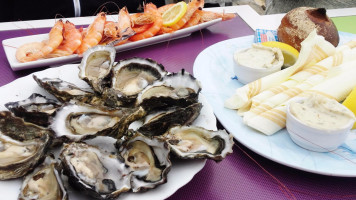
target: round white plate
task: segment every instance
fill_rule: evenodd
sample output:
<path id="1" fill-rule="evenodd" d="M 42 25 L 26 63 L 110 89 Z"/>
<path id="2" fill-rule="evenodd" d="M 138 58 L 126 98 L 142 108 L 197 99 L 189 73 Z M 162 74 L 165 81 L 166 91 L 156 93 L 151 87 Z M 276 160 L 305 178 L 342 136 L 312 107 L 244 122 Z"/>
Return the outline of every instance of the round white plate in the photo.
<path id="1" fill-rule="evenodd" d="M 120 195 L 119 199 L 126 200 L 134 200 L 139 199 L 141 200 L 164 199 L 169 197 L 181 187 L 188 183 L 205 165 L 205 160 L 174 160 L 171 170 L 168 174 L 167 183 L 159 186 L 157 188 L 141 193 L 127 193 Z M 7 110 L 3 105 L 8 102 L 22 100 L 29 97 L 33 93 L 38 93 L 46 96 L 50 98 L 55 98 L 36 84 L 31 75 L 18 79 L 0 88 L 0 94 L 2 94 L 0 101 L 0 110 Z M 89 87 L 86 83 L 78 78 L 78 65 L 66 65 L 61 67 L 46 69 L 46 70 L 34 73 L 37 77 L 58 78 L 73 83 L 80 87 Z M 216 119 L 211 107 L 203 96 L 199 95 L 199 100 L 203 105 L 200 116 L 194 121 L 193 125 L 201 126 L 212 130 L 216 130 Z M 19 189 L 22 183 L 22 179 L 16 179 L 14 180 L 0 181 L 0 192 L 1 200 L 10 200 L 17 199 L 19 193 Z M 84 200 L 88 199 L 88 196 L 82 195 L 78 192 L 68 188 L 69 198 L 73 200 Z"/>
<path id="2" fill-rule="evenodd" d="M 224 127 L 241 143 L 253 151 L 267 158 L 279 163 L 298 169 L 314 173 L 333 176 L 356 177 L 356 131 L 352 131 L 345 143 L 336 150 L 328 153 L 319 153 L 306 150 L 293 143 L 285 129 L 282 130 L 271 136 L 267 136 L 244 125 L 240 116 L 238 116 L 236 111 L 224 108 L 224 101 L 233 95 L 237 88 L 243 85 L 239 82 L 231 78 L 235 76 L 233 70 L 234 63 L 233 58 L 233 53 L 238 50 L 249 48 L 253 42 L 254 36 L 246 36 L 238 38 L 231 39 L 217 43 L 207 48 L 199 54 L 195 61 L 193 71 L 195 77 L 201 81 L 203 88 L 202 92 L 210 104 L 213 108 L 215 114 Z M 340 44 L 356 38 L 354 34 L 340 33 L 341 40 Z"/>

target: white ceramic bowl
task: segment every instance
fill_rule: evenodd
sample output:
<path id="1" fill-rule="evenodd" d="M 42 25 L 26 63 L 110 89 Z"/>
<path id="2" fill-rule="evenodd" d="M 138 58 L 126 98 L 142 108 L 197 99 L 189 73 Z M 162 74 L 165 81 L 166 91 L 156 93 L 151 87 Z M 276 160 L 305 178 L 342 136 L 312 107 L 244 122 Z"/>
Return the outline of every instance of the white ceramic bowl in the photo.
<path id="1" fill-rule="evenodd" d="M 238 81 L 239 81 L 244 84 L 250 83 L 251 82 L 268 75 L 281 70 L 281 68 L 283 64 L 283 61 L 280 66 L 277 65 L 271 68 L 254 68 L 245 66 L 238 64 L 236 56 L 236 52 L 233 57 L 235 65 L 234 66 L 234 74 L 238 77 Z M 245 50 L 241 50 L 243 51 L 247 50 L 246 48 Z"/>
<path id="2" fill-rule="evenodd" d="M 325 130 L 314 128 L 305 124 L 298 119 L 290 112 L 290 108 L 288 103 L 287 108 L 287 112 L 286 127 L 289 134 L 292 140 L 298 145 L 304 148 L 312 151 L 321 152 L 327 152 L 335 150 L 339 146 L 344 142 L 354 123 L 354 120 L 352 119 L 343 127 L 339 129 L 331 130 Z M 301 102 L 304 98 L 298 98 L 294 101 Z M 343 106 L 342 104 L 339 105 Z"/>

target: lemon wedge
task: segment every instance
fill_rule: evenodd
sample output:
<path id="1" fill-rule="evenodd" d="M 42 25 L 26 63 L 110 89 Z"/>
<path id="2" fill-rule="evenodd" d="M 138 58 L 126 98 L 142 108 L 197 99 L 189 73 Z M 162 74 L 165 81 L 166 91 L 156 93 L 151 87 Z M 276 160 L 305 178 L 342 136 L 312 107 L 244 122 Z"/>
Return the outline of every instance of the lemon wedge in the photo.
<path id="1" fill-rule="evenodd" d="M 356 88 L 356 86 L 353 90 L 344 101 L 343 104 L 345 106 L 350 110 L 356 115 Z M 354 124 L 352 129 L 356 129 L 356 123 Z"/>
<path id="2" fill-rule="evenodd" d="M 284 66 L 292 66 L 296 61 L 299 55 L 299 52 L 293 47 L 285 43 L 273 41 L 268 41 L 270 42 L 266 42 L 260 43 L 263 45 L 269 47 L 275 47 L 281 49 L 284 59 Z"/>
<path id="3" fill-rule="evenodd" d="M 183 1 L 177 3 L 176 4 L 167 10 L 162 14 L 163 24 L 163 26 L 171 26 L 175 24 L 183 17 L 187 10 L 187 4 Z"/>

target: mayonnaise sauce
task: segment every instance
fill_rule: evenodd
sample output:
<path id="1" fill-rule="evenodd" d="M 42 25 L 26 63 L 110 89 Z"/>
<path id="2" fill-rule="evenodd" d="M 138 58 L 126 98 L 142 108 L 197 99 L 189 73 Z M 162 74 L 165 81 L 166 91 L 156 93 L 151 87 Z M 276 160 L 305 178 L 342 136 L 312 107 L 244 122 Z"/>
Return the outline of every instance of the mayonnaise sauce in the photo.
<path id="1" fill-rule="evenodd" d="M 266 47 L 261 45 L 253 44 L 251 48 L 244 50 L 245 51 L 236 52 L 234 56 L 235 62 L 236 62 L 240 65 L 247 67 L 256 68 L 263 68 L 267 69 L 275 67 L 277 65 L 281 67 L 283 65 L 284 59 L 281 50 L 277 48 Z"/>
<path id="2" fill-rule="evenodd" d="M 355 120 L 354 114 L 348 109 L 335 100 L 331 99 L 318 94 L 314 94 L 300 102 L 291 102 L 289 107 L 292 115 L 293 115 L 303 123 L 314 128 L 325 130 L 335 130 L 345 128 L 347 124 L 349 124 L 351 120 Z"/>

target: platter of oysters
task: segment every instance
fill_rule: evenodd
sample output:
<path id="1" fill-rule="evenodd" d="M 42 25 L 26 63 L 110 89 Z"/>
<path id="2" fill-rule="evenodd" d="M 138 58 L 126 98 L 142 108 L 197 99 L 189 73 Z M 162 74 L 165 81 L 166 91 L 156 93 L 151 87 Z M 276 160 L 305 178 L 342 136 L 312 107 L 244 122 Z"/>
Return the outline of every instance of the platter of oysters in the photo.
<path id="1" fill-rule="evenodd" d="M 151 59 L 135 57 L 115 62 L 115 49 L 107 46 L 96 46 L 85 53 L 79 66 L 74 64 L 44 70 L 22 78 L 0 88 L 0 93 L 5 94 L 0 100 L 0 192 L 6 195 L 5 199 L 117 199 L 165 199 L 188 182 L 204 167 L 206 158 L 219 162 L 232 152 L 233 137 L 224 130 L 216 130 L 216 119 L 210 106 L 200 93 L 201 86 L 198 80 L 184 70 L 176 73 L 167 72 L 162 65 Z"/>

